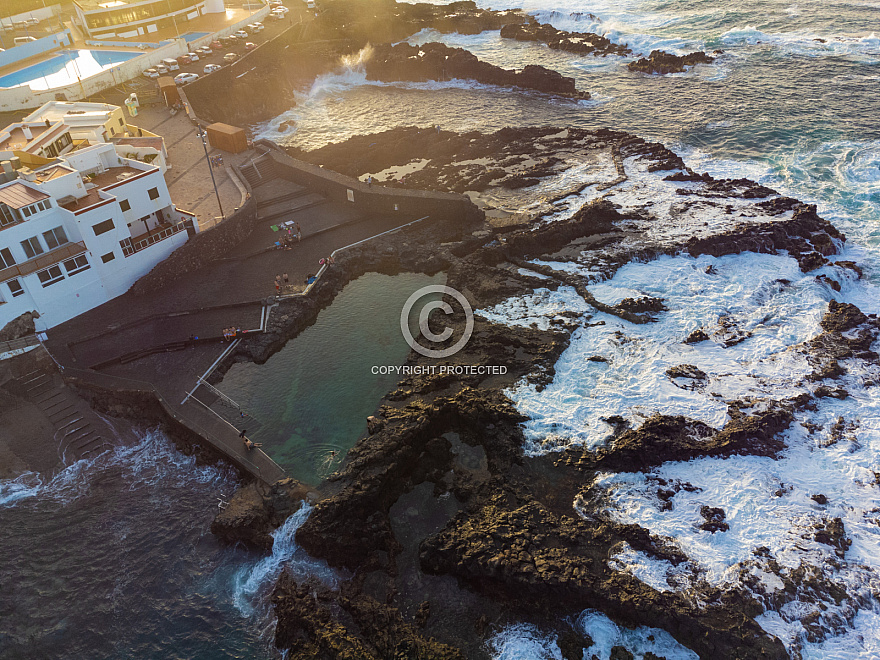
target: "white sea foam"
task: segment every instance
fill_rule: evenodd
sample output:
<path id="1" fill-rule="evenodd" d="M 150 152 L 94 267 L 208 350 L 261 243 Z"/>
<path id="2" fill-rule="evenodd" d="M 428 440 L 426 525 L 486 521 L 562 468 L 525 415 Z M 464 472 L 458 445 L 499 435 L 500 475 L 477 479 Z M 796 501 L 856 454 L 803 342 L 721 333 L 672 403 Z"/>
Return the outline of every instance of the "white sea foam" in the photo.
<path id="1" fill-rule="evenodd" d="M 487 645 L 494 660 L 562 660 L 562 654 L 556 642 L 555 636 L 542 633 L 536 626 L 526 623 L 508 625 L 488 639 Z"/>
<path id="2" fill-rule="evenodd" d="M 774 33 L 766 33 L 754 26 L 730 29 L 719 38 L 723 48 L 762 45 L 772 47 L 784 55 L 796 55 L 810 57 L 835 56 L 846 56 L 864 63 L 880 63 L 880 40 L 875 33 L 864 36 L 830 36 L 814 34 L 805 31 Z"/>
<path id="3" fill-rule="evenodd" d="M 573 287 L 563 286 L 554 291 L 543 288 L 535 290 L 532 294 L 521 298 L 511 298 L 485 310 L 476 310 L 476 314 L 492 322 L 523 327 L 535 327 L 541 330 L 548 330 L 554 320 L 559 321 L 567 320 L 563 313 L 584 314 L 594 310 L 576 292 Z"/>
<path id="4" fill-rule="evenodd" d="M 312 558 L 296 544 L 295 537 L 297 531 L 307 519 L 314 507 L 304 502 L 300 508 L 287 519 L 272 535 L 274 540 L 272 554 L 259 560 L 256 564 L 241 568 L 233 575 L 233 602 L 243 616 L 249 617 L 258 609 L 265 609 L 268 595 L 273 588 L 282 570 L 286 569 L 297 579 L 316 577 L 329 586 L 336 586 L 336 576 L 326 563 Z"/>
<path id="5" fill-rule="evenodd" d="M 67 504 L 87 494 L 95 481 L 108 471 L 118 472 L 129 490 L 135 490 L 173 479 L 179 484 L 222 482 L 228 475 L 224 469 L 213 466 L 197 464 L 195 457 L 182 455 L 164 435 L 157 431 L 151 431 L 143 434 L 134 444 L 115 446 L 95 455 L 78 460 L 50 477 L 28 472 L 14 479 L 0 481 L 0 506 L 14 506 L 21 502 L 50 500 L 63 504 Z"/>
<path id="6" fill-rule="evenodd" d="M 613 646 L 623 646 L 641 660 L 648 651 L 668 660 L 697 660 L 697 654 L 675 641 L 670 634 L 661 629 L 646 627 L 630 629 L 617 625 L 605 615 L 595 610 L 587 609 L 576 618 L 576 626 L 593 640 L 594 644 L 585 651 L 584 658 L 596 656 L 600 658 L 609 658 Z"/>
<path id="7" fill-rule="evenodd" d="M 722 257 L 666 257 L 647 263 L 632 263 L 620 269 L 610 281 L 592 284 L 589 288 L 598 300 L 613 305 L 625 297 L 651 296 L 664 299 L 670 311 L 661 313 L 657 323 L 636 325 L 607 314 L 595 313 L 589 326 L 574 331 L 570 345 L 557 362 L 555 380 L 542 391 L 522 382 L 507 392 L 519 409 L 531 419 L 525 424 L 527 454 L 541 453 L 577 443 L 591 448 L 604 442 L 612 428 L 600 418 L 620 414 L 636 425 L 653 413 L 682 414 L 720 429 L 728 420 L 726 400 L 752 396 L 782 397 L 806 391 L 797 381 L 812 371 L 804 356 L 788 351 L 788 347 L 819 334 L 819 322 L 831 295 L 828 287 L 801 273 L 794 258 L 747 253 Z M 681 342 L 692 331 L 703 326 L 711 335 L 720 317 L 726 317 L 748 339 L 727 348 L 713 340 L 692 346 Z M 707 373 L 708 383 L 695 389 L 684 389 L 666 377 L 666 369 L 683 364 L 692 364 Z M 517 303 L 509 301 L 490 318 L 497 322 L 520 323 Z M 719 329 L 718 341 L 728 336 Z"/>

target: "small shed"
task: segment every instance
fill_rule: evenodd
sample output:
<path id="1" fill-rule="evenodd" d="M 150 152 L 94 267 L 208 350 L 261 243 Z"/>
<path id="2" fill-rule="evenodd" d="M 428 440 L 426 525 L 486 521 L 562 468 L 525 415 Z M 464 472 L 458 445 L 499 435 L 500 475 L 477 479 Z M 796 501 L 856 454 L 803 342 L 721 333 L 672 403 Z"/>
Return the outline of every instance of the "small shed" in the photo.
<path id="1" fill-rule="evenodd" d="M 232 153 L 239 153 L 248 149 L 248 143 L 247 136 L 244 129 L 221 123 L 215 123 L 207 127 L 207 131 L 208 139 L 212 147 Z"/>
<path id="2" fill-rule="evenodd" d="M 160 94 L 163 98 L 166 105 L 170 107 L 181 101 L 177 86 L 172 77 L 164 76 L 158 78 L 158 82 Z"/>

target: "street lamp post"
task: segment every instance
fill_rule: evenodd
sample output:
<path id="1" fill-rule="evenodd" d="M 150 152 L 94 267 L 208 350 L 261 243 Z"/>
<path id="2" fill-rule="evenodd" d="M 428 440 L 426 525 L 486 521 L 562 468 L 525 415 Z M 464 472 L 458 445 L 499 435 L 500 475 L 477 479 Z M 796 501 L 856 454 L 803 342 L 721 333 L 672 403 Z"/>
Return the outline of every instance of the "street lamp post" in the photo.
<path id="1" fill-rule="evenodd" d="M 214 189 L 221 215 L 221 220 L 225 218 L 217 187 L 215 178 L 213 172 L 213 166 L 208 155 L 207 142 L 207 134 L 202 126 L 199 125 L 197 134 L 202 142 L 205 153 L 206 159 L 209 165 L 209 169 Z"/>

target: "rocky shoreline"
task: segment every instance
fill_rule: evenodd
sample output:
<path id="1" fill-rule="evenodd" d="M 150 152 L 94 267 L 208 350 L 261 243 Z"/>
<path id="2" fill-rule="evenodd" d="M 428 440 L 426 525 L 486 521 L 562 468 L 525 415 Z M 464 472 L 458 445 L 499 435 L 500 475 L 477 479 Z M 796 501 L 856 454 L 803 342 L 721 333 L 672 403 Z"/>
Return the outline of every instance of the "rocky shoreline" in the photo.
<path id="1" fill-rule="evenodd" d="M 524 378 L 540 391 L 554 380 L 556 362 L 570 344 L 572 333 L 594 314 L 573 311 L 554 318 L 547 327 L 491 323 L 478 316 L 469 345 L 449 360 L 456 364 L 505 364 L 508 374 L 488 376 L 417 375 L 405 378 L 385 398 L 341 468 L 320 486 L 321 498 L 295 538 L 306 551 L 351 576 L 338 591 L 281 577 L 272 598 L 278 620 L 275 644 L 297 658 L 484 657 L 487 630 L 509 621 L 533 620 L 556 632 L 565 659 L 580 658 L 591 643 L 565 619 L 588 603 L 625 625 L 661 627 L 702 657 L 785 658 L 788 651 L 754 621 L 764 610 L 764 597 L 746 586 L 721 589 L 697 578 L 688 593 L 659 591 L 613 565 L 622 546 L 676 567 L 689 561 L 672 540 L 657 537 L 638 525 L 616 523 L 605 514 L 604 495 L 590 486 L 598 472 L 646 472 L 665 462 L 709 456 L 776 456 L 786 448 L 784 437 L 798 414 L 826 396 L 846 396 L 833 381 L 846 372 L 840 359 L 878 362 L 871 346 L 880 333 L 880 323 L 852 306 L 831 302 L 822 323 L 823 333 L 798 348 L 814 366 L 809 393 L 758 401 L 728 400 L 730 420 L 721 429 L 681 416 L 656 415 L 635 428 L 611 409 L 606 421 L 613 430 L 604 445 L 593 451 L 574 446 L 541 456 L 526 456 L 521 414 L 504 392 Z M 348 281 L 367 271 L 447 272 L 447 284 L 464 292 L 476 310 L 540 290 L 571 288 L 589 308 L 638 324 L 657 322 L 669 305 L 651 297 L 601 304 L 576 273 L 543 264 L 568 262 L 605 279 L 630 262 L 681 253 L 721 256 L 750 251 L 794 256 L 804 274 L 827 264 L 845 237 L 811 208 L 748 180 L 720 181 L 692 171 L 669 149 L 620 132 L 547 129 L 507 129 L 488 135 L 401 128 L 296 155 L 354 176 L 384 175 L 417 160 L 422 166 L 394 184 L 468 192 L 486 210 L 486 220 L 454 230 L 434 225 L 401 231 L 381 246 L 363 246 L 338 258 L 315 295 L 325 304 Z M 267 547 L 270 533 L 305 489 L 291 483 L 268 496 L 248 495 L 250 510 L 215 524 L 220 537 Z M 235 359 L 264 360 L 314 317 L 317 302 L 284 302 L 268 335 L 247 341 Z M 594 167 L 595 180 L 548 196 L 528 215 L 499 212 L 532 199 L 530 189 L 586 162 Z M 703 328 L 680 340 L 734 345 L 746 336 L 719 318 L 719 328 Z M 848 536 L 838 518 L 815 532 L 816 541 L 845 551 Z M 707 375 L 689 364 L 666 373 L 681 387 L 699 387 Z M 706 506 L 701 529 L 710 534 L 726 530 L 724 509 Z M 795 577 L 776 567 L 792 598 L 799 591 Z M 817 593 L 836 594 L 834 583 L 812 576 Z M 411 353 L 407 365 L 428 367 L 433 361 Z M 856 272 L 857 265 L 838 262 L 838 278 Z M 504 185 L 515 178 L 533 180 L 526 186 Z M 824 272 L 816 281 L 835 280 Z"/>

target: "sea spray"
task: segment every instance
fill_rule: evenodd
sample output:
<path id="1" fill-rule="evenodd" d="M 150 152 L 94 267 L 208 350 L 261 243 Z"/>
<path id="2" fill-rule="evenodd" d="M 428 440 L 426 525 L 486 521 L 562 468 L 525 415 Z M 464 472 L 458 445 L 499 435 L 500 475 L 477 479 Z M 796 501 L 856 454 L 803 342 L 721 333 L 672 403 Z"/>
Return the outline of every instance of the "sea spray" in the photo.
<path id="1" fill-rule="evenodd" d="M 296 533 L 314 509 L 313 505 L 303 502 L 299 510 L 292 514 L 272 535 L 274 541 L 271 555 L 260 559 L 255 565 L 240 569 L 233 577 L 233 602 L 243 617 L 251 617 L 255 612 L 268 610 L 268 597 L 283 569 L 287 569 L 293 576 L 299 579 L 314 577 L 331 586 L 336 585 L 336 576 L 326 563 L 312 558 L 296 544 L 295 537 Z"/>

